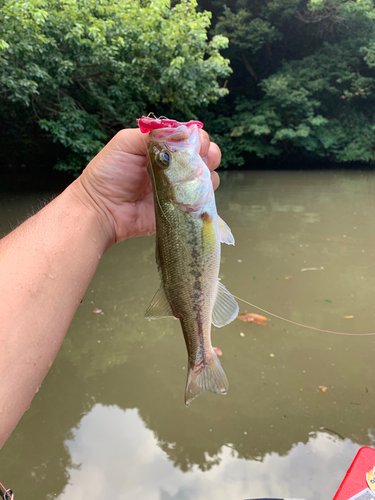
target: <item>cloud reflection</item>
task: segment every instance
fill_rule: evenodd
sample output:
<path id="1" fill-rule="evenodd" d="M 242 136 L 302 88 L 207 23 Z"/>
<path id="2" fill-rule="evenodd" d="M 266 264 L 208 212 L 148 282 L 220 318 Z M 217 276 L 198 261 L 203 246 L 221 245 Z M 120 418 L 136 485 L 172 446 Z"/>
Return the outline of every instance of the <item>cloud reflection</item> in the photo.
<path id="1" fill-rule="evenodd" d="M 83 417 L 78 427 L 72 430 L 72 439 L 64 441 L 75 465 L 69 469 L 70 480 L 58 500 L 100 500 L 104 498 L 140 500 L 186 500 L 190 499 L 201 500 L 211 498 L 222 500 L 264 497 L 297 497 L 309 500 L 321 497 L 332 498 L 349 465 L 347 456 L 353 457 L 360 447 L 347 438 L 343 441 L 322 432 L 312 433 L 306 444 L 298 443 L 284 457 L 274 453 L 266 454 L 262 461 L 240 459 L 230 445 L 222 447 L 220 452 L 215 458 L 217 462 L 206 472 L 195 466 L 186 473 L 176 468 L 159 445 L 154 433 L 147 428 L 136 409 L 123 410 L 116 406 L 105 406 L 97 403 L 88 414 Z M 319 476 L 319 483 L 314 479 Z"/>

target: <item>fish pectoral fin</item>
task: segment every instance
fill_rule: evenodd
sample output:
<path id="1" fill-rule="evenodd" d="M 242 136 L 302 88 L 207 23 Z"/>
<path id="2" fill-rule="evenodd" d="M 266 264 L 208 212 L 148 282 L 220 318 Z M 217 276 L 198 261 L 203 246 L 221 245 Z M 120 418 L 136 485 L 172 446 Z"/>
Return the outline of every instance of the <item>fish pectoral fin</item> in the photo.
<path id="1" fill-rule="evenodd" d="M 187 381 L 185 395 L 185 403 L 188 407 L 192 401 L 200 394 L 206 391 L 210 391 L 216 394 L 227 394 L 229 387 L 229 383 L 223 368 L 212 348 L 208 357 L 205 361 L 204 365 L 202 361 L 200 363 L 190 366 Z"/>
<path id="2" fill-rule="evenodd" d="M 218 218 L 218 222 L 219 228 L 220 240 L 223 244 L 224 243 L 231 245 L 235 245 L 235 241 L 232 233 L 229 227 L 223 220 L 219 215 Z"/>
<path id="3" fill-rule="evenodd" d="M 213 310 L 212 317 L 212 323 L 217 327 L 222 327 L 228 324 L 234 320 L 237 316 L 239 311 L 239 307 L 234 297 L 225 287 L 219 280 L 218 282 L 217 295 Z"/>
<path id="4" fill-rule="evenodd" d="M 152 300 L 146 311 L 145 316 L 148 319 L 153 319 L 169 317 L 174 317 L 172 310 L 167 298 L 162 283 Z"/>

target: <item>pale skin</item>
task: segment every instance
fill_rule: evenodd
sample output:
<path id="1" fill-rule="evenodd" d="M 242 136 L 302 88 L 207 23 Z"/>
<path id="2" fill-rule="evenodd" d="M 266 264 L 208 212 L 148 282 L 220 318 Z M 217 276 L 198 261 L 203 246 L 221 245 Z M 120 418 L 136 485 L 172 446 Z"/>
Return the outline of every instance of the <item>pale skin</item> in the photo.
<path id="1" fill-rule="evenodd" d="M 0 434 L 0 449 L 28 407 L 52 364 L 78 307 L 103 255 L 112 245 L 127 238 L 152 234 L 155 230 L 155 223 L 151 180 L 147 172 L 146 136 L 137 129 L 127 129 L 118 133 L 90 163 L 79 177 L 60 195 L 0 241 Z M 219 178 L 215 170 L 220 162 L 221 154 L 217 145 L 210 142 L 207 133 L 201 130 L 201 155 L 211 171 L 214 188 L 219 186 Z"/>

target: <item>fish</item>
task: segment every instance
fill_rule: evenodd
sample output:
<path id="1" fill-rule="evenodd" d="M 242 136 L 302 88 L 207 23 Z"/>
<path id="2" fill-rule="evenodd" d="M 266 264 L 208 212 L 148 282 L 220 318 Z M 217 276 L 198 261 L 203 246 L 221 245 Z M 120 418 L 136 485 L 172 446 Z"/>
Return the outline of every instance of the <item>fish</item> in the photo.
<path id="1" fill-rule="evenodd" d="M 137 120 L 141 132 L 148 133 L 148 171 L 152 179 L 156 222 L 156 261 L 160 279 L 160 285 L 145 314 L 145 318 L 152 319 L 172 316 L 179 319 L 188 352 L 188 368 L 185 395 L 186 407 L 201 393 L 208 391 L 218 394 L 227 394 L 229 387 L 228 379 L 211 344 L 211 323 L 218 327 L 226 326 L 237 317 L 239 309 L 237 302 L 219 279 L 221 243 L 234 245 L 234 238 L 229 227 L 218 215 L 210 172 L 200 155 L 199 129 L 203 127 L 203 123 L 198 121 L 181 122 L 164 118 L 143 117 Z"/>

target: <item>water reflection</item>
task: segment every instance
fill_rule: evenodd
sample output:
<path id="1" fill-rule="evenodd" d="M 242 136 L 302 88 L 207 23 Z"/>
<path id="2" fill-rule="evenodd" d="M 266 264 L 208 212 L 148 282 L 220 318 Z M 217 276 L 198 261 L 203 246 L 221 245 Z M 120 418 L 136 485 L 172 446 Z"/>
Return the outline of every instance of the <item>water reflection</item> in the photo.
<path id="1" fill-rule="evenodd" d="M 58 500 L 78 500 L 110 498 L 140 500 L 194 499 L 199 500 L 214 498 L 218 500 L 239 499 L 264 496 L 282 497 L 330 498 L 329 492 L 334 492 L 347 465 L 345 455 L 354 455 L 359 447 L 349 439 L 343 441 L 321 432 L 311 433 L 306 444 L 297 442 L 284 457 L 272 452 L 257 460 L 244 460 L 230 443 L 221 447 L 215 456 L 211 458 L 212 465 L 208 471 L 203 471 L 196 465 L 185 473 L 171 463 L 166 452 L 162 450 L 154 433 L 147 428 L 136 409 L 123 410 L 116 406 L 104 406 L 97 403 L 72 432 L 72 438 L 65 442 L 74 465 L 69 468 L 70 481 Z M 176 447 L 176 443 L 169 443 L 169 449 Z"/>
<path id="2" fill-rule="evenodd" d="M 213 328 L 213 342 L 223 350 L 222 362 L 231 384 L 227 397 L 204 394 L 187 409 L 183 403 L 186 369 L 186 352 L 179 324 L 172 319 L 147 322 L 142 315 L 158 286 L 153 238 L 138 238 L 112 248 L 104 258 L 78 310 L 59 355 L 31 407 L 0 454 L 0 481 L 13 488 L 19 498 L 104 498 L 218 498 L 232 499 L 286 495 L 308 499 L 332 498 L 359 445 L 374 445 L 373 407 L 375 370 L 373 360 L 374 337 L 340 337 L 309 331 L 272 319 L 266 327 L 237 321 L 222 329 Z M 221 277 L 230 291 L 285 317 L 325 329 L 348 331 L 374 331 L 375 266 L 374 261 L 375 227 L 375 175 L 342 173 L 237 172 L 225 174 L 217 198 L 220 214 L 233 230 L 237 246 L 223 249 Z M 0 198 L 0 233 L 9 230 L 41 196 Z M 256 312 L 244 304 L 240 311 Z M 95 308 L 103 313 L 93 314 Z"/>

